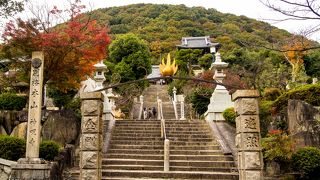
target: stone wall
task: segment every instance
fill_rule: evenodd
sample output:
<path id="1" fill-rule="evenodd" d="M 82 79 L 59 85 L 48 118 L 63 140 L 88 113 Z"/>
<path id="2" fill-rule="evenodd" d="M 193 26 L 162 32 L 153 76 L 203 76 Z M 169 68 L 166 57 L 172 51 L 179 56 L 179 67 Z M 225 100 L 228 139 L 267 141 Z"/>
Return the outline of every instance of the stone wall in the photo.
<path id="1" fill-rule="evenodd" d="M 4 159 L 0 158 L 0 179 L 3 180 L 9 179 L 9 178 L 11 171 L 11 165 L 13 164 L 17 164 L 17 162 Z"/>
<path id="2" fill-rule="evenodd" d="M 317 108 L 303 101 L 297 100 L 289 100 L 288 103 L 287 114 L 288 112 L 288 130 L 289 134 L 295 141 L 295 148 L 297 148 L 307 146 L 315 146 L 320 147 L 320 113 L 319 108 Z"/>

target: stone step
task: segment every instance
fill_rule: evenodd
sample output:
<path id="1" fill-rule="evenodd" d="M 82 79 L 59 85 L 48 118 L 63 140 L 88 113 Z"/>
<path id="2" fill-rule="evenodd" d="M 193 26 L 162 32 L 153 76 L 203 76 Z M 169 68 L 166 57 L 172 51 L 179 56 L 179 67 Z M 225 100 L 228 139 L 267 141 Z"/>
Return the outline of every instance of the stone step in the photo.
<path id="1" fill-rule="evenodd" d="M 119 154 L 158 154 L 162 155 L 163 153 L 163 149 L 154 149 L 156 150 L 148 149 L 112 149 L 110 148 L 107 153 L 107 154 L 111 153 L 110 154 L 114 153 Z M 188 150 L 170 150 L 170 155 L 223 155 L 223 154 L 221 150 Z"/>
<path id="2" fill-rule="evenodd" d="M 146 149 L 150 150 L 151 149 L 163 150 L 164 146 L 163 148 L 163 145 L 152 145 L 154 146 L 148 145 L 118 145 L 110 144 L 110 148 L 113 149 Z"/>
<path id="3" fill-rule="evenodd" d="M 159 171 L 149 171 L 129 170 L 103 170 L 102 175 L 107 177 L 111 176 L 112 177 L 132 177 L 141 179 L 145 178 L 146 179 L 154 178 L 171 179 L 195 179 L 193 180 L 200 179 L 217 179 L 221 180 L 228 179 L 238 179 L 238 175 L 237 173 L 217 172 L 198 172 L 178 171 L 171 171 L 167 172 Z"/>
<path id="4" fill-rule="evenodd" d="M 163 140 L 155 141 L 138 141 L 122 140 L 111 140 L 111 144 L 116 145 L 163 145 L 164 143 L 164 141 Z"/>
<path id="5" fill-rule="evenodd" d="M 181 141 L 170 141 L 170 146 L 178 145 L 179 146 L 207 146 L 214 145 L 219 146 L 219 144 L 216 144 L 218 143 L 212 141 L 208 142 L 198 141 L 191 142 Z"/>
<path id="6" fill-rule="evenodd" d="M 218 172 L 232 172 L 236 171 L 236 170 L 235 166 L 234 168 L 226 167 L 228 168 L 222 167 L 198 167 L 182 166 L 170 166 L 170 171 L 201 171 Z"/>
<path id="7" fill-rule="evenodd" d="M 227 168 L 234 167 L 234 161 L 227 161 L 223 160 L 221 161 L 217 161 L 199 160 L 187 160 L 189 161 L 181 160 L 170 160 L 170 166 L 180 166 L 197 167 L 225 167 Z"/>
<path id="8" fill-rule="evenodd" d="M 160 154 L 120 154 L 112 153 L 111 155 L 111 153 L 107 155 L 103 155 L 103 160 L 114 159 L 140 159 L 157 160 L 163 160 L 164 158 L 163 153 L 162 155 Z"/>
<path id="9" fill-rule="evenodd" d="M 102 170 L 103 175 L 101 179 L 102 180 L 139 180 L 143 179 L 148 180 L 159 180 L 168 179 L 191 180 L 195 180 L 199 179 L 206 180 L 212 179 L 227 180 L 236 180 L 239 178 L 237 173 L 220 170 L 216 173 L 211 171 L 206 172 L 182 171 L 170 171 L 166 173 L 160 170 L 155 170 L 143 171 L 146 172 L 142 177 L 139 172 L 140 170 L 131 170 L 121 169 L 123 170 L 115 169 L 108 169 L 106 170 Z M 64 179 L 66 180 L 78 180 L 80 172 L 78 170 L 73 173 L 72 177 L 68 177 Z M 130 166 L 134 168 L 136 167 L 132 166 Z"/>
<path id="10" fill-rule="evenodd" d="M 112 140 L 124 140 L 139 141 L 163 141 L 163 138 L 159 137 L 155 137 L 135 136 L 127 135 L 129 136 L 123 136 L 113 135 L 112 138 Z"/>
<path id="11" fill-rule="evenodd" d="M 210 129 L 203 127 L 166 127 L 166 131 L 171 132 L 178 132 L 189 131 L 193 131 L 206 132 L 210 132 Z"/>
<path id="12" fill-rule="evenodd" d="M 130 131 L 128 130 L 133 131 L 160 131 L 161 129 L 161 127 L 135 127 L 137 128 L 133 127 L 115 127 L 117 128 L 113 131 L 120 131 L 125 130 Z"/>
<path id="13" fill-rule="evenodd" d="M 233 161 L 233 156 L 229 155 L 230 156 L 220 155 L 174 155 L 170 154 L 170 161 L 173 160 L 181 160 L 190 161 L 198 160 L 205 161 L 203 160 L 210 161 Z"/>
<path id="14" fill-rule="evenodd" d="M 120 132 L 116 132 L 118 133 L 113 133 L 112 137 L 113 135 L 113 137 L 115 136 L 119 136 L 134 137 L 161 137 L 161 133 L 160 132 L 153 134 L 147 134 L 147 135 L 144 133 L 134 133 Z"/>
<path id="15" fill-rule="evenodd" d="M 148 149 L 119 149 L 109 148 L 107 154 L 117 153 L 115 154 L 161 154 L 159 155 L 163 154 L 163 149 L 154 149 L 156 150 Z"/>
<path id="16" fill-rule="evenodd" d="M 163 160 L 156 160 L 138 159 L 126 159 L 114 158 L 110 158 L 106 160 L 102 160 L 102 164 L 105 165 L 125 165 L 145 165 L 158 166 L 162 166 L 163 164 Z"/>
<path id="17" fill-rule="evenodd" d="M 196 130 L 194 131 L 172 131 L 166 132 L 170 135 L 175 135 L 179 136 L 181 134 L 185 134 L 200 135 L 207 135 L 211 133 L 210 131 L 200 131 Z"/>
<path id="18" fill-rule="evenodd" d="M 142 134 L 140 133 L 145 134 L 150 134 L 148 133 L 153 134 L 157 134 L 161 133 L 160 130 L 160 128 L 156 130 L 128 130 L 118 129 L 114 129 L 113 133 L 125 133 L 140 134 L 138 133 Z"/>
<path id="19" fill-rule="evenodd" d="M 186 138 L 182 137 L 169 137 L 168 139 L 173 142 L 181 142 L 179 141 L 186 142 L 216 142 L 216 139 L 212 138 L 214 137 L 208 138 L 194 138 L 190 137 Z"/>
<path id="20" fill-rule="evenodd" d="M 175 150 L 220 150 L 220 146 L 214 145 L 209 145 L 193 146 L 184 146 L 174 145 L 170 145 L 170 149 Z"/>
<path id="21" fill-rule="evenodd" d="M 132 170 L 149 171 L 163 171 L 164 168 L 162 164 L 162 166 L 153 166 L 147 165 L 149 166 L 143 165 L 129 165 L 123 164 L 125 165 L 120 164 L 122 165 L 102 165 L 103 170 L 104 169 L 125 170 Z"/>

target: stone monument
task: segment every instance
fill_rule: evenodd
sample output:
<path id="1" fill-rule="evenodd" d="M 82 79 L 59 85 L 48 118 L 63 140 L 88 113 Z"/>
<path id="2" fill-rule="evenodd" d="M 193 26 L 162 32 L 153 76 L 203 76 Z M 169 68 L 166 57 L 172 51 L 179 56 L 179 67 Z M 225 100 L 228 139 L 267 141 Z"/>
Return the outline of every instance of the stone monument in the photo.
<path id="1" fill-rule="evenodd" d="M 80 155 L 80 179 L 91 180 L 100 180 L 102 175 L 101 169 L 102 165 L 102 142 L 103 138 L 102 134 L 103 122 L 102 124 L 103 100 L 104 96 L 99 92 L 89 92 L 87 93 L 82 93 L 81 96 L 82 103 L 81 107 L 82 117 L 81 123 L 81 127 L 80 148 L 81 146 Z"/>
<path id="2" fill-rule="evenodd" d="M 232 96 L 232 98 L 235 102 L 235 110 L 237 115 L 236 120 L 236 134 L 235 143 L 237 150 L 238 156 L 238 160 L 239 180 L 259 180 L 263 179 L 262 171 L 263 169 L 263 159 L 261 151 L 260 142 L 261 137 L 260 134 L 259 111 L 258 102 L 259 92 L 255 90 L 237 90 Z"/>
<path id="3" fill-rule="evenodd" d="M 225 120 L 222 115 L 223 111 L 227 108 L 235 106 L 234 105 L 234 104 L 231 100 L 231 95 L 230 97 L 229 93 L 225 87 L 221 85 L 217 85 L 210 99 L 210 104 L 209 104 L 207 112 L 205 114 L 205 119 L 208 121 L 213 121 L 211 120 L 218 121 L 223 121 Z M 221 84 L 226 75 L 224 74 L 224 70 L 228 65 L 229 64 L 221 61 L 221 57 L 219 52 L 218 51 L 215 55 L 215 62 L 211 66 L 215 69 L 215 73 L 213 79 L 214 79 Z"/>
<path id="4" fill-rule="evenodd" d="M 50 164 L 46 164 L 45 161 L 39 158 L 40 135 L 41 125 L 41 117 L 43 82 L 43 77 L 44 57 L 43 52 L 38 51 L 32 53 L 31 71 L 30 86 L 29 102 L 28 115 L 28 126 L 27 130 L 26 153 L 26 157 L 18 160 L 18 163 L 12 166 L 12 171 L 10 179 L 14 180 L 19 179 L 30 180 L 37 179 L 41 179 L 45 180 L 50 179 L 50 171 L 51 167 Z"/>

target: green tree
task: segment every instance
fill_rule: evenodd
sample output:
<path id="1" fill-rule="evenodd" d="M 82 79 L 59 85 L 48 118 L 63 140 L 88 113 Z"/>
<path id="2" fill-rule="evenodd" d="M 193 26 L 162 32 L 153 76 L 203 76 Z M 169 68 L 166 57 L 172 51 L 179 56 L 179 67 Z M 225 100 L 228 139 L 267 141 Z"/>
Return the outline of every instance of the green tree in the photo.
<path id="1" fill-rule="evenodd" d="M 181 71 L 188 72 L 189 75 L 191 75 L 192 71 L 192 65 L 194 65 L 198 64 L 198 59 L 201 55 L 202 54 L 202 50 L 198 49 L 182 49 L 178 51 L 177 51 L 175 56 L 176 62 L 177 63 L 179 67 L 178 70 Z"/>
<path id="2" fill-rule="evenodd" d="M 198 61 L 200 62 L 198 63 L 200 66 L 201 67 L 205 70 L 208 70 L 210 67 L 213 59 L 213 55 L 211 54 L 207 54 L 203 55 L 201 58 L 200 57 Z"/>
<path id="3" fill-rule="evenodd" d="M 137 36 L 133 34 L 126 34 L 119 36 L 113 41 L 109 47 L 109 51 L 110 55 L 108 61 L 114 64 L 114 69 L 109 73 L 115 73 L 119 74 L 121 78 L 120 82 L 124 82 L 132 80 L 139 79 L 144 77 L 151 72 L 151 57 L 149 49 L 146 43 Z"/>

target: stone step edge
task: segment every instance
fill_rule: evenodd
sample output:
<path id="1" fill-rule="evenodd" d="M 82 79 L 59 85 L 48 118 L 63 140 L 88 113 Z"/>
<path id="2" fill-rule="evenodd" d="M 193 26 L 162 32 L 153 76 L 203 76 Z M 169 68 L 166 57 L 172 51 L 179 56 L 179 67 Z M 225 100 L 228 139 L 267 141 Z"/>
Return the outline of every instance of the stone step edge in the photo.
<path id="1" fill-rule="evenodd" d="M 207 174 L 218 175 L 216 174 L 223 175 L 238 175 L 238 173 L 234 172 L 218 172 L 202 171 L 170 171 L 166 172 L 162 171 L 143 171 L 143 173 L 160 173 L 177 174 Z M 139 170 L 117 170 L 105 169 L 107 170 L 102 170 L 102 172 L 120 172 L 137 173 L 141 173 L 141 171 Z"/>
<path id="2" fill-rule="evenodd" d="M 128 161 L 135 161 L 139 162 L 143 161 L 148 162 L 163 162 L 163 160 L 151 160 L 145 159 L 147 160 L 141 159 L 123 159 L 113 158 L 109 158 L 104 160 L 111 161 L 121 161 L 119 162 Z M 212 161 L 196 160 L 170 160 L 170 162 L 200 162 L 215 163 L 227 163 L 225 162 L 230 163 L 234 163 L 234 161 Z"/>

